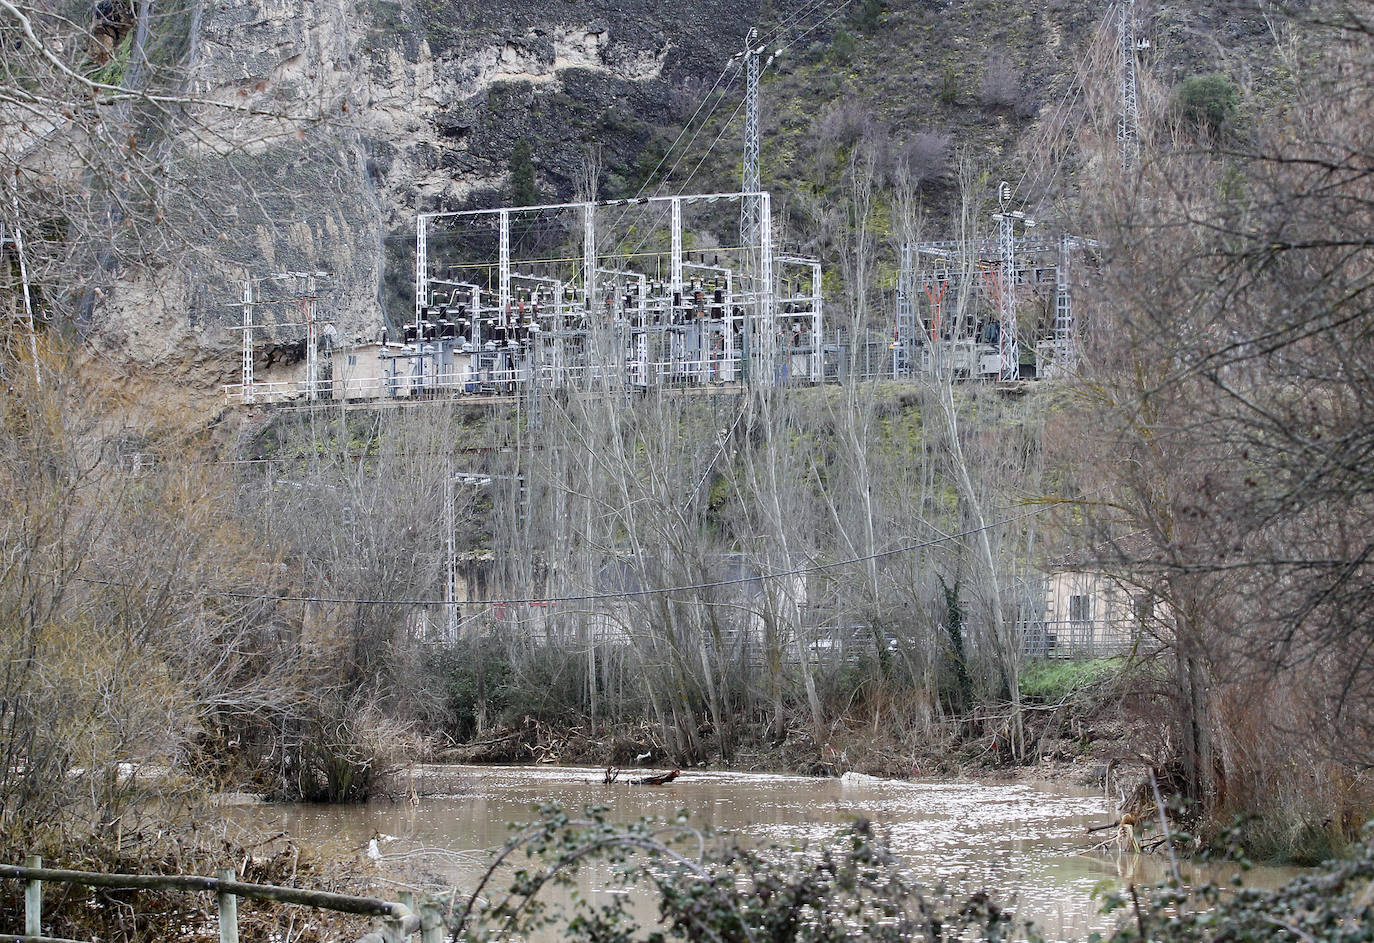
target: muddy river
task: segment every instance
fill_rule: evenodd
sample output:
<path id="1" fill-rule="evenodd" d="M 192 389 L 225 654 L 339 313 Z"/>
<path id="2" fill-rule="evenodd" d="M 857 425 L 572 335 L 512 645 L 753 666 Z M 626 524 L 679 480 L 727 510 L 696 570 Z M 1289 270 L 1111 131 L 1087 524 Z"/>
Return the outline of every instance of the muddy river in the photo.
<path id="1" fill-rule="evenodd" d="M 455 795 L 410 802 L 376 802 L 363 806 L 258 806 L 248 814 L 259 823 L 342 853 L 364 854 L 375 838 L 376 867 L 389 876 L 418 873 L 468 887 L 485 868 L 490 852 L 508 837 L 508 822 L 531 820 L 536 804 L 556 801 L 571 811 L 590 803 L 609 806 L 614 820 L 630 821 L 646 816 L 671 817 L 684 808 L 696 826 L 737 833 L 762 843 L 822 842 L 859 816 L 874 821 L 920 881 L 967 891 L 989 888 L 1003 899 L 1015 892 L 1020 916 L 1034 920 L 1049 940 L 1084 939 L 1091 931 L 1109 929 L 1113 918 L 1099 914 L 1101 890 L 1127 881 L 1154 881 L 1160 877 L 1158 861 L 1087 850 L 1097 837 L 1086 835 L 1086 827 L 1110 822 L 1111 808 L 1099 792 L 1033 784 L 984 784 L 967 781 L 845 781 L 780 775 L 688 771 L 669 786 L 604 785 L 600 769 L 519 766 L 446 768 L 442 773 Z M 585 893 L 597 894 L 597 873 L 587 875 Z"/>

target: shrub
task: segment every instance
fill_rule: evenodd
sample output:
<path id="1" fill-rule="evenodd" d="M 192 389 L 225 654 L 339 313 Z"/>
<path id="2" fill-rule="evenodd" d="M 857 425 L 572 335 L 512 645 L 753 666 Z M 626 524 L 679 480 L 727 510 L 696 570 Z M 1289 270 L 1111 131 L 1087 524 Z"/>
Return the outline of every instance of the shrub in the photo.
<path id="1" fill-rule="evenodd" d="M 857 9 L 855 16 L 855 25 L 862 31 L 866 33 L 872 32 L 880 25 L 881 15 L 884 9 L 884 0 L 865 0 Z"/>
<path id="2" fill-rule="evenodd" d="M 512 204 L 517 206 L 534 205 L 540 203 L 540 196 L 536 182 L 534 162 L 532 156 L 532 145 L 528 138 L 522 138 L 514 144 L 509 162 L 510 180 L 510 197 Z"/>
<path id="3" fill-rule="evenodd" d="M 833 35 L 830 48 L 834 60 L 839 64 L 845 64 L 849 62 L 857 48 L 857 42 L 853 36 L 843 29 L 838 29 Z"/>
<path id="4" fill-rule="evenodd" d="M 1177 94 L 1177 104 L 1182 117 L 1197 127 L 1214 134 L 1224 131 L 1234 123 L 1239 107 L 1239 90 L 1227 76 L 1217 73 L 1189 77 L 1180 84 Z"/>
<path id="5" fill-rule="evenodd" d="M 898 158 L 899 163 L 904 166 L 913 184 L 918 185 L 937 180 L 946 173 L 949 163 L 949 156 L 952 139 L 950 134 L 927 130 L 915 133 L 901 148 Z"/>
<path id="6" fill-rule="evenodd" d="M 928 892 L 913 881 L 868 820 L 857 821 L 828 844 L 813 848 L 746 847 L 691 827 L 686 819 L 618 825 L 607 821 L 604 809 L 590 808 L 577 819 L 555 806 L 544 806 L 541 820 L 517 830 L 459 913 L 454 939 L 531 938 L 538 935 L 587 940 L 627 940 L 641 938 L 626 894 L 596 895 L 610 902 L 598 906 L 576 894 L 566 913 L 540 900 L 544 888 L 567 884 L 583 863 L 609 868 L 615 885 L 646 888 L 657 901 L 658 927 L 648 939 L 830 943 L 849 940 L 1010 940 L 1026 937 L 1011 913 L 983 891 L 964 896 Z M 532 859 L 504 890 L 487 886 L 501 861 L 520 855 Z"/>
<path id="7" fill-rule="evenodd" d="M 657 902 L 658 923 L 648 939 L 833 943 L 864 940 L 1042 941 L 1035 926 L 1015 920 L 1010 895 L 1003 904 L 989 891 L 960 895 L 918 887 L 869 821 L 858 820 L 825 845 L 806 847 L 748 847 L 692 827 L 684 815 L 671 822 L 646 820 L 624 826 L 608 822 L 604 809 L 590 807 L 578 818 L 553 805 L 541 807 L 541 820 L 518 828 L 463 906 L 458 900 L 451 928 L 454 939 L 529 938 L 536 934 L 586 940 L 631 940 L 640 928 L 625 894 L 598 895 L 603 906 L 575 894 L 567 911 L 541 900 L 546 887 L 567 887 L 583 864 L 608 870 L 615 886 L 646 889 Z M 1374 845 L 1366 843 L 1350 858 L 1332 861 L 1273 890 L 1206 884 L 1190 888 L 1176 878 L 1153 887 L 1108 895 L 1105 912 L 1120 912 L 1121 922 L 1108 938 L 1109 943 L 1200 943 L 1204 941 L 1367 940 L 1374 921 Z M 492 880 L 504 862 L 526 858 L 505 889 Z"/>
<path id="8" fill-rule="evenodd" d="M 1123 920 L 1109 943 L 1134 943 L 1148 939 L 1157 943 L 1200 943 L 1212 940 L 1248 941 L 1275 940 L 1368 940 L 1374 923 L 1374 893 L 1370 893 L 1374 872 L 1374 845 L 1366 828 L 1366 841 L 1349 858 L 1333 859 L 1273 890 L 1243 887 L 1238 876 L 1232 887 L 1206 883 L 1192 888 L 1175 879 L 1159 885 L 1141 901 L 1133 888 L 1129 897 L 1121 894 L 1109 895 L 1105 911 L 1122 911 Z M 1249 864 L 1242 859 L 1237 862 L 1242 869 Z"/>
<path id="9" fill-rule="evenodd" d="M 315 802 L 363 802 L 371 796 L 381 778 L 405 760 L 423 753 L 423 745 L 408 727 L 388 717 L 371 702 L 365 700 L 359 704 L 340 704 L 337 711 L 322 710 L 305 723 L 296 771 L 277 798 Z"/>
<path id="10" fill-rule="evenodd" d="M 952 67 L 947 67 L 941 74 L 939 93 L 939 100 L 946 105 L 952 105 L 957 103 L 960 93 L 958 72 Z"/>
<path id="11" fill-rule="evenodd" d="M 1023 95 L 1021 78 L 1004 54 L 990 57 L 985 68 L 981 81 L 980 98 L 984 107 L 990 110 L 1012 110 L 1021 103 Z"/>
<path id="12" fill-rule="evenodd" d="M 512 669 L 505 649 L 495 638 L 463 640 L 435 653 L 428 668 L 438 677 L 438 683 L 445 692 L 449 716 L 449 733 L 458 741 L 469 740 L 479 733 L 483 725 L 500 717 L 512 701 L 511 677 Z"/>

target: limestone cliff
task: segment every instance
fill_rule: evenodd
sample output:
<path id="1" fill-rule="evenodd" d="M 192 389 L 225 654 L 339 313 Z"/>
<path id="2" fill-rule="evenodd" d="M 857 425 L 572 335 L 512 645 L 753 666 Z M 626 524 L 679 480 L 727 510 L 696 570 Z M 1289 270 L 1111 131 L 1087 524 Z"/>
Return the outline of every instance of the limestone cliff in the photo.
<path id="1" fill-rule="evenodd" d="M 1013 10 L 988 0 L 891 4 L 878 0 L 795 9 L 747 0 L 686 0 L 670 5 L 640 0 L 316 0 L 181 0 L 140 34 L 136 16 L 123 25 L 141 43 L 157 30 L 177 34 L 158 54 L 174 63 L 185 116 L 157 145 L 165 182 L 138 230 L 135 248 L 91 252 L 61 287 L 72 315 L 106 353 L 144 364 L 186 365 L 200 354 L 219 355 L 225 377 L 233 371 L 241 280 L 280 271 L 326 271 L 322 303 L 344 337 L 373 331 L 386 319 L 403 317 L 409 302 L 415 211 L 495 204 L 508 194 L 512 152 L 524 141 L 532 157 L 535 191 L 542 200 L 570 199 L 591 147 L 599 156 L 602 196 L 632 195 L 694 112 L 755 22 L 785 52 L 767 78 L 765 183 L 798 194 L 779 201 L 785 235 L 819 253 L 828 248 L 807 222 L 818 219 L 849 149 L 861 138 L 877 139 L 888 159 L 924 160 L 918 179 L 932 205 L 947 186 L 950 146 L 971 144 L 995 174 L 1017 168 L 1017 143 L 1048 123 L 1073 91 L 1103 13 L 1059 0 L 1034 0 Z M 1167 95 L 1172 75 L 1197 68 L 1219 28 L 1238 50 L 1259 41 L 1268 27 L 1225 4 L 1206 12 L 1150 13 L 1170 28 L 1155 30 L 1160 95 Z M 707 157 L 709 139 L 722 136 L 693 185 L 728 185 L 738 176 L 736 126 L 726 126 L 739 92 L 733 89 L 686 163 Z M 103 211 L 111 244 L 128 228 L 129 201 L 117 192 Z M 299 323 L 299 313 L 286 304 L 260 310 L 260 320 Z M 73 19 L 93 17 L 91 0 L 70 0 Z M 302 330 L 284 325 L 261 339 L 289 340 Z M 119 53 L 106 38 L 101 48 L 117 65 Z"/>

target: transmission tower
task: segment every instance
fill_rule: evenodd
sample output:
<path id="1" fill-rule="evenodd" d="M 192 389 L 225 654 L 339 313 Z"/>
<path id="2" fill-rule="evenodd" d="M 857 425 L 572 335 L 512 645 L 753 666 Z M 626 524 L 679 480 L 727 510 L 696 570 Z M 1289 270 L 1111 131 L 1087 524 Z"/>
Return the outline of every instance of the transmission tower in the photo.
<path id="1" fill-rule="evenodd" d="M 770 352 L 766 349 L 773 339 L 771 329 L 763 329 L 763 323 L 768 313 L 767 295 L 771 287 L 771 248 L 763 246 L 768 221 L 764 219 L 766 197 L 761 193 L 759 89 L 761 47 L 757 45 L 758 31 L 752 27 L 747 34 L 744 52 L 746 82 L 745 101 L 745 138 L 742 168 L 742 184 L 740 236 L 742 272 L 753 289 L 752 311 L 744 318 L 743 333 L 745 380 L 768 379 L 772 372 Z"/>
<path id="2" fill-rule="evenodd" d="M 1136 68 L 1136 53 L 1149 47 L 1148 41 L 1137 42 L 1135 35 L 1134 10 L 1134 0 L 1120 0 L 1120 19 L 1118 31 L 1121 85 L 1121 113 L 1118 124 L 1118 140 L 1123 171 L 1128 171 L 1137 164 L 1139 156 L 1138 124 L 1139 118 L 1138 92 Z"/>
<path id="3" fill-rule="evenodd" d="M 746 115 L 744 153 L 742 168 L 742 192 L 747 195 L 741 202 L 741 244 L 747 248 L 757 246 L 759 225 L 758 201 L 747 197 L 761 190 L 760 169 L 759 66 L 760 48 L 755 45 L 757 38 L 757 29 L 751 27 L 746 38 L 745 53 L 746 88 L 745 109 Z"/>

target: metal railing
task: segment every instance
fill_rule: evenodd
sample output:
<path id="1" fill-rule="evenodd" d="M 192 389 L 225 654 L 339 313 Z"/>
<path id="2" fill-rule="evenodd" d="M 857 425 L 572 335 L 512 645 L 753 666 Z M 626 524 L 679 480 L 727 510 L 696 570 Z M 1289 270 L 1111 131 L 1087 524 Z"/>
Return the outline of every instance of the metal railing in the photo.
<path id="1" fill-rule="evenodd" d="M 216 894 L 220 943 L 238 943 L 237 899 L 242 898 L 277 902 L 382 919 L 382 927 L 362 937 L 359 943 L 402 943 L 418 932 L 421 943 L 440 943 L 443 937 L 442 917 L 438 908 L 426 905 L 417 908 L 412 894 L 402 893 L 399 901 L 237 881 L 235 868 L 222 869 L 216 877 L 183 875 L 122 874 L 43 868 L 40 856 L 27 856 L 24 866 L 0 865 L 0 878 L 25 881 L 25 927 L 22 935 L 0 933 L 0 943 L 86 943 L 42 935 L 42 886 L 44 882 L 127 890 L 165 890 Z"/>
<path id="2" fill-rule="evenodd" d="M 1134 645 L 1139 627 L 1137 623 L 1124 619 L 1098 619 L 1094 620 L 1038 620 L 1019 624 L 1025 654 L 1031 657 L 1077 659 L 1109 657 L 1126 653 Z"/>

